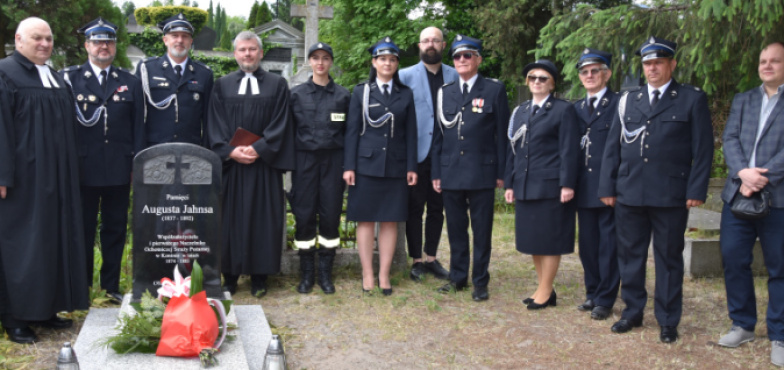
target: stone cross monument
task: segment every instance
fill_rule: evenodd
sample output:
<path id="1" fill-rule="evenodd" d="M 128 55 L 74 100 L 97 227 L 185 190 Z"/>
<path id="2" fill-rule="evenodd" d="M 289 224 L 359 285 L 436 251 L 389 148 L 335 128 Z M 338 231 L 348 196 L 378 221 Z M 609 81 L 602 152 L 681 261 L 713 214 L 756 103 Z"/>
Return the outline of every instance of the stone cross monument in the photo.
<path id="1" fill-rule="evenodd" d="M 305 17 L 305 39 L 304 52 L 305 60 L 302 66 L 298 66 L 298 72 L 290 81 L 290 88 L 307 81 L 312 71 L 309 66 L 307 59 L 307 50 L 318 41 L 319 31 L 319 19 L 333 19 L 333 8 L 329 6 L 319 6 L 319 0 L 307 0 L 305 5 L 296 4 L 292 4 L 291 13 L 292 17 Z"/>

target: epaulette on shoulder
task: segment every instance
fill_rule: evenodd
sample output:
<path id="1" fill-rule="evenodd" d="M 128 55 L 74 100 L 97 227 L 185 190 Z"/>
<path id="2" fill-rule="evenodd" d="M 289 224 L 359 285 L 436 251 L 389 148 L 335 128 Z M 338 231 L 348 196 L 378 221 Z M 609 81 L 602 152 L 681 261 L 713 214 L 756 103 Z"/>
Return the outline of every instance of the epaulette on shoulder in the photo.
<path id="1" fill-rule="evenodd" d="M 206 64 L 200 61 L 196 60 L 192 58 L 191 59 L 193 63 L 193 64 L 198 65 L 207 69 L 207 70 L 211 70 L 211 68 Z"/>
<path id="2" fill-rule="evenodd" d="M 62 69 L 62 71 L 68 73 L 66 72 L 76 71 L 80 70 L 82 66 L 83 65 L 76 65 L 72 66 L 69 66 Z"/>
<path id="3" fill-rule="evenodd" d="M 159 58 L 156 56 L 151 56 L 146 58 L 145 57 L 142 61 L 143 63 L 147 63 L 151 61 L 157 60 Z"/>
<path id="4" fill-rule="evenodd" d="M 356 87 L 360 87 L 361 86 L 369 83 L 369 80 L 365 80 L 363 81 L 362 81 L 358 83 L 357 83 Z"/>
<path id="5" fill-rule="evenodd" d="M 635 87 L 628 88 L 626 91 L 628 92 L 632 92 L 641 90 L 642 86 L 633 86 Z"/>
<path id="6" fill-rule="evenodd" d="M 696 92 L 700 92 L 702 91 L 699 87 L 688 84 L 681 84 L 681 85 L 684 89 L 698 91 Z"/>
<path id="7" fill-rule="evenodd" d="M 489 81 L 499 84 L 504 84 L 501 81 L 495 78 L 486 78 L 487 81 Z"/>

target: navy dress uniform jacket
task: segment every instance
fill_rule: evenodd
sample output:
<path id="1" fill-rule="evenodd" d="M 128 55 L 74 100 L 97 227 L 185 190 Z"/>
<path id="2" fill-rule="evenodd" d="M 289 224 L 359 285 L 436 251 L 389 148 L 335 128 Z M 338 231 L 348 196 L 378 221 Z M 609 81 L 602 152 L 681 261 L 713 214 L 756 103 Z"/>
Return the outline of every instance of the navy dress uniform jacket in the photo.
<path id="1" fill-rule="evenodd" d="M 368 123 L 362 136 L 363 122 L 362 98 L 366 83 L 358 84 L 354 89 L 350 102 L 348 119 L 345 136 L 345 156 L 344 167 L 345 171 L 352 170 L 359 174 L 376 177 L 406 178 L 408 172 L 416 172 L 417 166 L 417 137 L 416 114 L 412 90 L 407 87 L 393 84 L 393 91 L 390 95 L 389 102 L 384 98 L 375 82 L 369 82 L 370 86 L 369 106 L 369 114 L 372 119 L 378 119 L 387 112 L 391 112 L 396 118 L 394 128 L 394 135 L 392 135 L 391 120 L 379 128 L 374 128 Z"/>
<path id="2" fill-rule="evenodd" d="M 150 94 L 153 101 L 157 103 L 173 94 L 177 95 L 177 108 L 174 102 L 166 109 L 160 110 L 150 105 L 147 100 L 146 124 L 147 146 L 171 142 L 185 142 L 200 145 L 206 144 L 202 138 L 206 123 L 210 97 L 213 86 L 213 74 L 208 66 L 188 57 L 182 76 L 177 76 L 167 56 L 147 58 L 137 66 L 136 76 L 142 79 L 141 69 L 143 64 L 146 68 Z"/>
<path id="3" fill-rule="evenodd" d="M 578 183 L 575 195 L 578 208 L 602 208 L 607 206 L 599 200 L 598 192 L 600 171 L 601 171 L 603 155 L 613 118 L 617 111 L 617 103 L 621 95 L 608 89 L 598 103 L 592 115 L 588 113 L 588 103 L 585 98 L 574 103 L 580 125 L 580 134 L 582 138 L 588 133 L 589 147 L 581 149 L 579 162 Z"/>
<path id="4" fill-rule="evenodd" d="M 721 196 L 723 201 L 729 203 L 737 192 L 741 184 L 738 172 L 743 169 L 748 168 L 751 155 L 755 145 L 761 108 L 762 92 L 760 88 L 753 89 L 736 95 L 733 100 L 730 113 L 723 136 L 723 148 L 728 168 L 729 175 Z M 784 208 L 784 187 L 780 186 L 784 177 L 784 99 L 779 98 L 768 118 L 761 133 L 755 156 L 755 166 L 768 169 L 768 173 L 762 174 L 770 180 L 764 189 L 771 193 L 772 207 Z"/>
<path id="5" fill-rule="evenodd" d="M 479 75 L 468 96 L 464 98 L 458 82 L 447 83 L 441 89 L 443 96 L 442 102 L 444 118 L 451 121 L 457 114 L 462 112 L 462 119 L 451 128 L 441 127 L 435 130 L 434 145 L 431 153 L 432 163 L 432 179 L 440 179 L 442 189 L 451 190 L 474 190 L 495 188 L 497 179 L 503 179 L 506 162 L 506 142 L 505 135 L 509 117 L 509 109 L 505 89 L 502 83 Z M 473 99 L 485 99 L 481 112 L 473 112 Z"/>
<path id="6" fill-rule="evenodd" d="M 317 88 L 311 78 L 308 82 L 298 85 L 291 90 L 291 99 L 290 104 L 293 111 L 296 139 L 295 146 L 299 150 L 342 149 L 344 145 L 344 135 L 350 98 L 350 94 L 347 89 L 337 84 L 331 79 L 325 87 L 326 92 L 321 100 L 316 99 Z"/>
<path id="7" fill-rule="evenodd" d="M 633 131 L 645 124 L 644 142 L 641 150 L 641 136 L 631 144 L 620 143 L 621 125 L 617 113 L 614 118 L 603 157 L 598 194 L 600 198 L 617 196 L 617 201 L 628 206 L 685 207 L 687 199 L 705 201 L 713 154 L 713 132 L 706 94 L 694 86 L 680 84 L 673 80 L 654 108 L 650 108 L 647 86 L 637 87 L 629 91 L 624 117 L 628 131 Z"/>
<path id="8" fill-rule="evenodd" d="M 529 120 L 532 103 L 528 101 L 521 105 L 514 117 L 513 130 L 517 131 L 523 124 L 529 124 L 523 147 L 521 149 L 521 139 L 515 142 L 515 156 L 509 145 L 504 184 L 505 188 L 514 190 L 515 198 L 521 200 L 531 200 L 560 198 L 562 186 L 575 189 L 577 182 L 579 147 L 579 129 L 577 123 L 577 115 L 573 106 L 569 102 L 550 96 L 534 117 Z"/>
<path id="9" fill-rule="evenodd" d="M 69 67 L 59 72 L 70 81 L 73 93 L 79 110 L 84 117 L 89 119 L 99 107 L 106 106 L 106 121 L 103 113 L 93 127 L 87 127 L 83 124 L 77 125 L 78 145 L 80 164 L 81 186 L 113 186 L 130 184 L 133 156 L 145 147 L 145 128 L 143 120 L 143 94 L 140 80 L 125 70 L 112 66 L 107 76 L 107 84 L 106 89 L 100 86 L 98 78 L 88 62 L 82 65 Z"/>

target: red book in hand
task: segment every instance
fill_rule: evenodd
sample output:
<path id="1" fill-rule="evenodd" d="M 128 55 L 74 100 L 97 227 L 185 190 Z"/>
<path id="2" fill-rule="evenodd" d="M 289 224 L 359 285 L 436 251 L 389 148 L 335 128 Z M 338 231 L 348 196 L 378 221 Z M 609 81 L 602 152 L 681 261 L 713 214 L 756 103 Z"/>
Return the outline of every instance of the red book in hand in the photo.
<path id="1" fill-rule="evenodd" d="M 261 138 L 261 137 L 243 128 L 239 127 L 235 132 L 229 144 L 229 145 L 234 147 L 251 145 Z"/>

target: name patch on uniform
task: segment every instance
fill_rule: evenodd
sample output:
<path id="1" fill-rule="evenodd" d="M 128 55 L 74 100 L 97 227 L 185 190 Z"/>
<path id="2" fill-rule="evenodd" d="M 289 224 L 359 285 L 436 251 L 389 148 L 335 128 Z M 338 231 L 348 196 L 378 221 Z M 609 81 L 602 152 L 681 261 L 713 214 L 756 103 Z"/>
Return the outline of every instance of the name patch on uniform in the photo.
<path id="1" fill-rule="evenodd" d="M 331 121 L 345 121 L 346 114 L 344 113 L 331 113 Z"/>

